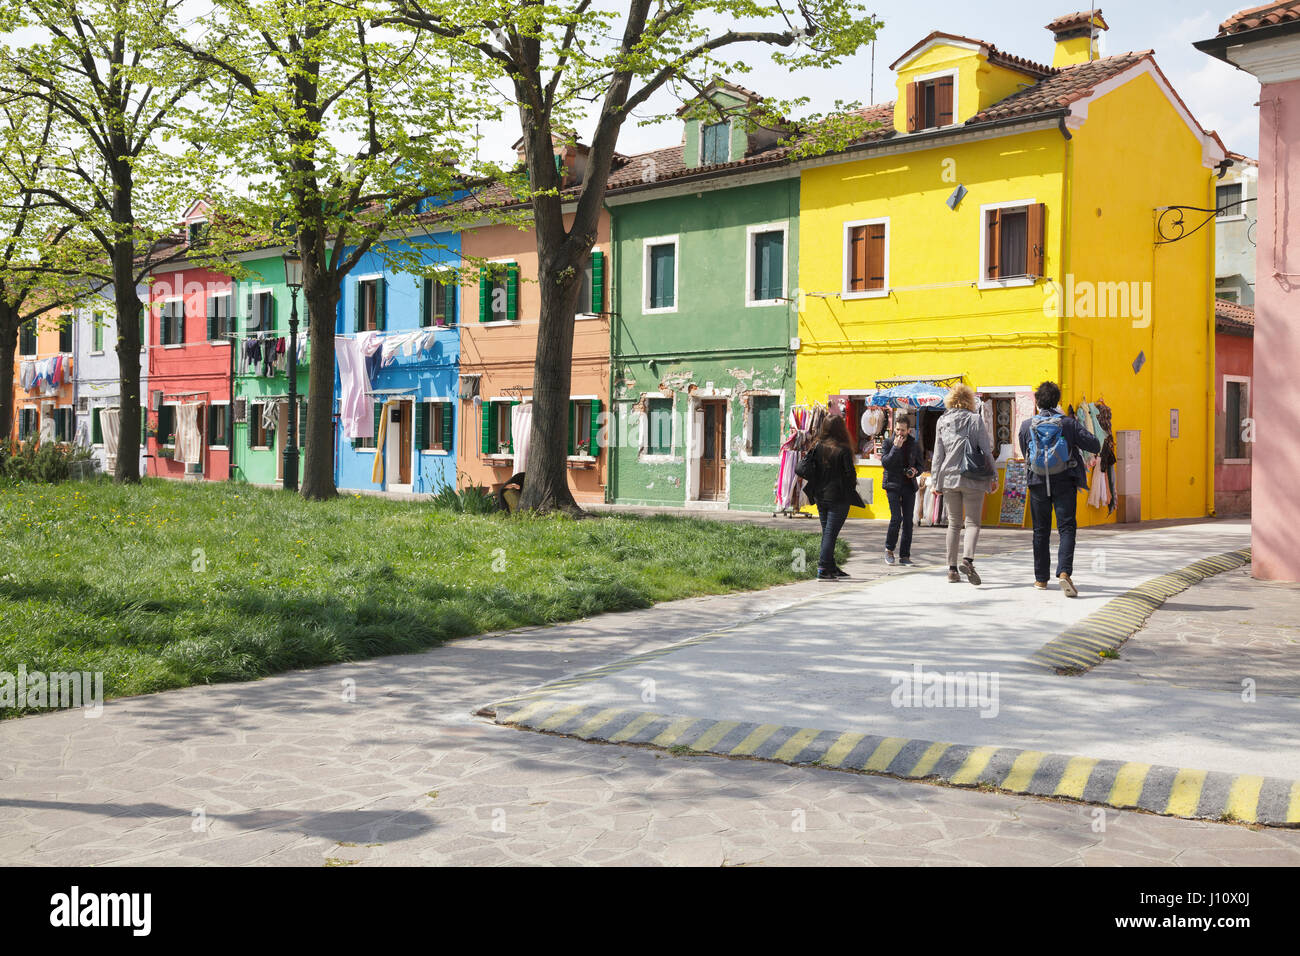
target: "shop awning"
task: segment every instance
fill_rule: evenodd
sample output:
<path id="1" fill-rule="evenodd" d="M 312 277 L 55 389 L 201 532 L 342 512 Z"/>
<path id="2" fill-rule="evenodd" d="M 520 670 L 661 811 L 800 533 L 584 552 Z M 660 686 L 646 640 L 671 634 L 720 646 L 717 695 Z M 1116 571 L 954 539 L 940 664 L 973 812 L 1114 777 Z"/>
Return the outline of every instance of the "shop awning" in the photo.
<path id="1" fill-rule="evenodd" d="M 872 407 L 895 408 L 923 408 L 941 406 L 948 390 L 929 384 L 913 382 L 879 390 L 867 398 L 867 405 Z"/>

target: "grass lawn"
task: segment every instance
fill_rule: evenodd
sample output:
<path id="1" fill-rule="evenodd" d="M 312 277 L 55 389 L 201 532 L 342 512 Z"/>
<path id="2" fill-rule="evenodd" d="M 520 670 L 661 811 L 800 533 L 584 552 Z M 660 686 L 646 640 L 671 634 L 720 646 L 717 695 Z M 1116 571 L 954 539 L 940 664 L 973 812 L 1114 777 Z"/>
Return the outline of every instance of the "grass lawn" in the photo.
<path id="1" fill-rule="evenodd" d="M 247 680 L 290 669 L 425 649 L 456 637 L 517 626 L 557 622 L 689 596 L 771 586 L 815 574 L 817 534 L 679 517 L 603 516 L 592 520 L 459 516 L 418 503 L 350 495 L 322 505 L 277 491 L 233 484 L 153 481 L 134 487 L 101 482 L 0 488 L 0 671 L 103 671 L 105 697 L 131 695 L 208 682 Z M 808 571 L 792 570 L 794 548 L 808 553 Z"/>

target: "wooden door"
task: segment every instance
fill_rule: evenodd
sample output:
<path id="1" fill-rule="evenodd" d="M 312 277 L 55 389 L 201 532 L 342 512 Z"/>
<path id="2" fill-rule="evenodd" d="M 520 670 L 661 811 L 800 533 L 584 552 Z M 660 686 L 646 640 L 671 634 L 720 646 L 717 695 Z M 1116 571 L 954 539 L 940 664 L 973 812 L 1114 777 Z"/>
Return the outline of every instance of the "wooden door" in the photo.
<path id="1" fill-rule="evenodd" d="M 399 404 L 400 414 L 399 483 L 405 485 L 411 483 L 411 462 L 413 438 L 413 402 L 405 401 Z"/>
<path id="2" fill-rule="evenodd" d="M 702 449 L 700 467 L 700 499 L 715 501 L 725 499 L 726 435 L 726 424 L 727 402 L 723 400 L 702 401 L 703 420 Z"/>

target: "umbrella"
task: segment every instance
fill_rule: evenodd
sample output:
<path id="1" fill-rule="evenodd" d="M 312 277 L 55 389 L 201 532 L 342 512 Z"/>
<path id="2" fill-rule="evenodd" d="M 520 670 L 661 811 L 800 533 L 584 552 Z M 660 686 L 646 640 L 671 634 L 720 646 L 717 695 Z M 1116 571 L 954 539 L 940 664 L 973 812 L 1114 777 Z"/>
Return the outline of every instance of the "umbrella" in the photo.
<path id="1" fill-rule="evenodd" d="M 947 393 L 945 389 L 925 383 L 911 383 L 894 386 L 875 392 L 867 403 L 874 407 L 897 408 L 923 408 L 941 405 Z"/>

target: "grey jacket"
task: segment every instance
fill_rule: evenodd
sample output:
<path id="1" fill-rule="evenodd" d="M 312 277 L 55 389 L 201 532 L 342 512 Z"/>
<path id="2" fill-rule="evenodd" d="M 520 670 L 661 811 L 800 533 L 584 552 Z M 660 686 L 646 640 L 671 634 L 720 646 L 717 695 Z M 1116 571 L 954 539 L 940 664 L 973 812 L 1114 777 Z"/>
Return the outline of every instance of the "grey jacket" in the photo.
<path id="1" fill-rule="evenodd" d="M 992 480 L 976 480 L 962 476 L 966 466 L 966 448 L 980 447 L 991 465 L 993 460 L 990 454 L 992 441 L 981 416 L 976 412 L 954 407 L 945 412 L 938 420 L 932 465 L 932 486 L 942 491 L 961 490 L 989 492 L 994 484 Z"/>

